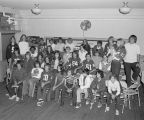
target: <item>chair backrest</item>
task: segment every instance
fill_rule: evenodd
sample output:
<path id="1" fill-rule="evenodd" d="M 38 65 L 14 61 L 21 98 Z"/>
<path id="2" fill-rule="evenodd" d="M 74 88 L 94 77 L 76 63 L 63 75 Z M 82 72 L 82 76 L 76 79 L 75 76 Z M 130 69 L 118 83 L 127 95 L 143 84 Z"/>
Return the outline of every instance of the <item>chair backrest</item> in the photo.
<path id="1" fill-rule="evenodd" d="M 120 81 L 120 83 L 123 89 L 127 89 L 128 87 L 126 81 Z"/>
<path id="2" fill-rule="evenodd" d="M 129 87 L 129 89 L 139 90 L 137 89 L 139 88 L 141 84 L 140 83 L 138 84 L 134 84 Z"/>

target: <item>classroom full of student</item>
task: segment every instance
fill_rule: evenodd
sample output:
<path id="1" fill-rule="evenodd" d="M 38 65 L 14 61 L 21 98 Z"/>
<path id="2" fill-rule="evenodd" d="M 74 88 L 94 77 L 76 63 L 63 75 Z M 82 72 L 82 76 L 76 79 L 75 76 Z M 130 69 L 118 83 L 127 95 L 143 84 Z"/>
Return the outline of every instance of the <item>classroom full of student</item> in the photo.
<path id="1" fill-rule="evenodd" d="M 111 101 L 115 102 L 116 115 L 119 115 L 120 108 L 119 100 L 120 102 L 120 96 L 122 92 L 120 81 L 120 74 L 121 66 L 124 65 L 127 86 L 129 87 L 133 84 L 139 84 L 140 81 L 137 80 L 138 76 L 140 72 L 140 66 L 139 62 L 140 48 L 136 43 L 138 38 L 134 35 L 130 36 L 127 43 L 121 38 L 115 40 L 113 36 L 109 36 L 107 43 L 103 49 L 102 41 L 97 41 L 97 45 L 91 48 L 87 40 L 84 40 L 77 50 L 77 46 L 74 44 L 72 39 L 63 40 L 62 38 L 59 38 L 55 44 L 52 38 L 47 46 L 42 39 L 39 45 L 31 44 L 27 41 L 27 36 L 23 34 L 20 39 L 19 43 L 16 42 L 14 35 L 11 39 L 6 51 L 6 56 L 8 64 L 6 76 L 6 87 L 8 94 L 10 100 L 14 100 L 19 101 L 25 99 L 25 96 L 32 98 L 36 96 L 37 102 L 36 106 L 42 107 L 46 101 L 46 95 L 47 97 L 47 102 L 52 101 L 59 102 L 62 107 L 65 103 L 65 97 L 67 94 L 70 98 L 69 104 L 78 109 L 81 107 L 82 99 L 84 99 L 86 105 L 90 105 L 91 110 L 95 100 L 94 92 L 98 95 L 98 108 L 102 107 L 102 100 L 104 95 L 107 95 L 106 111 L 110 110 Z M 133 70 L 132 78 L 131 75 L 131 70 Z"/>

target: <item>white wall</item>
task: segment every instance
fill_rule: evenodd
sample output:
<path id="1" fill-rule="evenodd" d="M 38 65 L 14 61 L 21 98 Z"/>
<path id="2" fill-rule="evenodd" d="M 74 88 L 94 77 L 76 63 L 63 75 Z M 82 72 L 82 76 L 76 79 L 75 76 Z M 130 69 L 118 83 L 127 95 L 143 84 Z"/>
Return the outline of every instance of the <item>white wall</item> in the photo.
<path id="1" fill-rule="evenodd" d="M 91 21 L 92 25 L 91 29 L 85 32 L 85 37 L 106 38 L 112 35 L 117 38 L 121 37 L 123 38 L 127 38 L 130 36 L 129 35 L 133 34 L 137 35 L 138 39 L 138 44 L 139 44 L 141 48 L 142 54 L 144 54 L 143 50 L 144 40 L 144 9 L 133 9 L 129 15 L 123 15 L 118 12 L 118 9 L 90 9 L 84 10 L 74 9 L 68 10 L 43 10 L 41 15 L 36 16 L 32 14 L 31 14 L 30 10 L 24 11 L 25 10 L 20 11 L 18 16 L 17 19 L 20 23 L 21 25 L 22 33 L 24 33 L 28 35 L 38 35 L 44 37 L 44 36 L 61 37 L 83 37 L 82 31 L 80 28 L 80 24 L 82 20 L 87 19 Z M 20 34 L 16 35 L 20 37 Z"/>

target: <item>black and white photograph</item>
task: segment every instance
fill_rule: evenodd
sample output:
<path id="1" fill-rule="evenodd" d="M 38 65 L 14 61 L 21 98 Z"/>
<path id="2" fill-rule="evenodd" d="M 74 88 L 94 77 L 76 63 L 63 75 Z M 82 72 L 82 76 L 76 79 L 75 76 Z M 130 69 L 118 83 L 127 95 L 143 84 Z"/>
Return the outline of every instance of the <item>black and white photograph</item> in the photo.
<path id="1" fill-rule="evenodd" d="M 144 0 L 0 0 L 0 120 L 144 120 L 144 36 Z"/>

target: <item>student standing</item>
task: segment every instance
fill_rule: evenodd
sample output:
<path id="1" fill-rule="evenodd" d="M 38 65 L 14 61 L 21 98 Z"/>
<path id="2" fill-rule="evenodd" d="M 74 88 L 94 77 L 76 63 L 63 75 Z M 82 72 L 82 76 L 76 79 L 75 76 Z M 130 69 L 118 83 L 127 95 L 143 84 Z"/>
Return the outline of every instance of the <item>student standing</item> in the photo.
<path id="1" fill-rule="evenodd" d="M 30 47 L 29 48 L 29 43 L 26 41 L 27 37 L 24 33 L 20 38 L 19 45 L 18 43 L 20 50 L 20 54 L 23 56 L 25 56 L 26 52 L 28 52 Z"/>
<path id="2" fill-rule="evenodd" d="M 10 39 L 10 43 L 8 45 L 6 49 L 6 57 L 7 61 L 9 64 L 10 66 L 12 58 L 12 57 L 14 53 L 15 50 L 18 50 L 19 52 L 19 48 L 18 44 L 17 44 L 14 36 L 13 35 Z"/>
<path id="3" fill-rule="evenodd" d="M 140 55 L 140 47 L 136 44 L 137 40 L 137 36 L 133 35 L 132 34 L 129 38 L 129 42 L 125 44 L 126 54 L 126 55 L 124 59 L 124 65 L 126 76 L 126 80 L 129 87 L 131 84 L 132 79 L 134 80 L 132 81 L 136 82 L 140 71 L 139 67 Z M 132 69 L 133 73 L 132 77 L 131 76 L 131 71 Z"/>
<path id="4" fill-rule="evenodd" d="M 112 54 L 114 54 L 112 59 L 111 66 L 111 70 L 112 74 L 115 74 L 119 80 L 119 76 L 121 67 L 121 61 L 122 63 L 124 56 L 125 58 L 126 53 L 125 46 L 124 48 L 124 43 L 123 38 L 122 40 L 121 38 L 117 40 L 117 46 L 114 50 L 114 53 Z"/>

